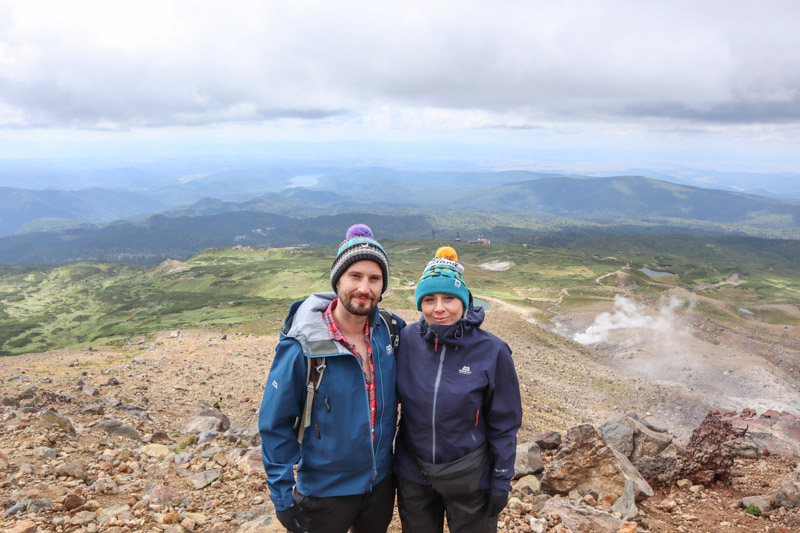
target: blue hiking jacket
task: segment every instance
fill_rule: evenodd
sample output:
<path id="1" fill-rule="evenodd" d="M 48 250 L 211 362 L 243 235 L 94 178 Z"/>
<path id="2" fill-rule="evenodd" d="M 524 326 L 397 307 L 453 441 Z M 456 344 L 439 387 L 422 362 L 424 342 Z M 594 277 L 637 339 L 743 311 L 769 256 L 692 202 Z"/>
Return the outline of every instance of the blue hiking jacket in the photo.
<path id="1" fill-rule="evenodd" d="M 449 326 L 431 325 L 421 319 L 402 330 L 397 360 L 397 384 L 399 400 L 402 406 L 400 433 L 397 439 L 394 470 L 397 475 L 412 482 L 426 484 L 411 452 L 428 463 L 447 463 L 464 456 L 487 442 L 489 446 L 489 464 L 479 487 L 497 494 L 510 492 L 516 452 L 516 435 L 521 425 L 522 411 L 518 381 L 509 346 L 493 334 L 480 329 L 484 316 L 484 308 L 471 306 L 466 317 Z"/>
<path id="2" fill-rule="evenodd" d="M 292 490 L 295 485 L 293 466 L 298 463 L 296 489 L 305 496 L 322 497 L 363 494 L 384 479 L 391 469 L 393 439 L 396 428 L 397 405 L 395 384 L 396 374 L 395 358 L 388 329 L 376 312 L 371 318 L 372 330 L 371 341 L 375 374 L 377 407 L 374 443 L 371 434 L 369 405 L 364 374 L 358 359 L 341 344 L 330 339 L 329 330 L 322 315 L 336 295 L 332 292 L 311 295 L 307 300 L 293 304 L 286 319 L 265 388 L 259 416 L 259 428 L 262 441 L 262 457 L 272 500 L 277 510 L 287 510 L 293 503 Z M 320 386 L 316 393 L 310 426 L 306 430 L 301 447 L 297 440 L 295 423 L 301 416 L 306 397 L 307 357 L 326 357 L 326 366 Z M 400 328 L 406 323 L 398 318 Z"/>

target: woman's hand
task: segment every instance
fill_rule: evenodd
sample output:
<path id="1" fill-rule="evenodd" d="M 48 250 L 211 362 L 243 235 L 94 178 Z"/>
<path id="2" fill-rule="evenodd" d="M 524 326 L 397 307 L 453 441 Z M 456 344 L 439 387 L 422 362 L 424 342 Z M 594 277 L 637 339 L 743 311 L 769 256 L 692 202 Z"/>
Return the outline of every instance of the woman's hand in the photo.
<path id="1" fill-rule="evenodd" d="M 488 517 L 495 517 L 499 516 L 500 512 L 505 508 L 508 502 L 508 493 L 503 493 L 499 495 L 495 494 L 490 494 L 489 498 L 488 507 Z"/>

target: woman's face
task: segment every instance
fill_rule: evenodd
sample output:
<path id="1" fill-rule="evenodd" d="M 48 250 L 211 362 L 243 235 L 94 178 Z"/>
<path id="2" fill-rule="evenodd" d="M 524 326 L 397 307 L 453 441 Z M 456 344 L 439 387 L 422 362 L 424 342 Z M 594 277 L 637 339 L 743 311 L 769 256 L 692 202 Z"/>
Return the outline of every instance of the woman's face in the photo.
<path id="1" fill-rule="evenodd" d="M 421 309 L 424 317 L 427 323 L 432 324 L 450 325 L 458 321 L 463 315 L 464 307 L 461 299 L 451 294 L 441 293 L 437 293 L 424 296 L 421 301 Z"/>

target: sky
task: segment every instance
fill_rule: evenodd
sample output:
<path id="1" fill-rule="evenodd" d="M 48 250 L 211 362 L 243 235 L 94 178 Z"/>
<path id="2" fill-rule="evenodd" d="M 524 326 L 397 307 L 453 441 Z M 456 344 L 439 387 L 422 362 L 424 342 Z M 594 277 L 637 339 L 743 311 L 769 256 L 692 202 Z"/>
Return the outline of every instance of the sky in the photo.
<path id="1" fill-rule="evenodd" d="M 578 166 L 695 165 L 751 171 L 800 171 L 800 1 L 730 0 L 459 1 L 149 0 L 0 0 L 0 157 L 41 155 L 60 143 L 119 144 L 139 142 L 336 141 L 379 141 L 509 146 Z"/>

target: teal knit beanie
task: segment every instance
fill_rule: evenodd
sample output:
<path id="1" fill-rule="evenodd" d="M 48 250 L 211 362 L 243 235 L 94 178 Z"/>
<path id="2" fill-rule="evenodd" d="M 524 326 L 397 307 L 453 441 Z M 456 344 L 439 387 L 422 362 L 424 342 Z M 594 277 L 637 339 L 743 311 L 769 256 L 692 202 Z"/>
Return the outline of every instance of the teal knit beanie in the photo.
<path id="1" fill-rule="evenodd" d="M 469 293 L 463 275 L 463 266 L 459 263 L 456 251 L 450 247 L 443 247 L 438 249 L 435 257 L 427 265 L 417 285 L 415 294 L 417 309 L 421 311 L 421 301 L 427 295 L 440 293 L 453 295 L 457 297 L 463 302 L 465 312 L 469 307 Z"/>

